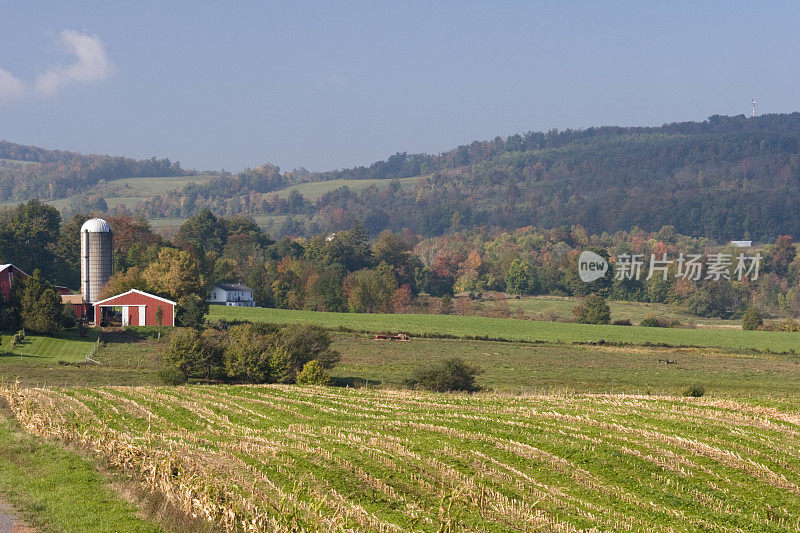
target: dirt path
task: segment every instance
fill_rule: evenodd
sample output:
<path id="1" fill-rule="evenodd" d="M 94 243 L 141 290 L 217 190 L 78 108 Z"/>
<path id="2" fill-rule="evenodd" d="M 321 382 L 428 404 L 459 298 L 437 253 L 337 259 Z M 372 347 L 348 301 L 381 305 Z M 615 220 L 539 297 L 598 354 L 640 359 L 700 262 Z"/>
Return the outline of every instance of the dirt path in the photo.
<path id="1" fill-rule="evenodd" d="M 19 520 L 13 513 L 13 509 L 1 500 L 0 501 L 0 533 L 35 533 L 35 530 L 29 527 Z"/>

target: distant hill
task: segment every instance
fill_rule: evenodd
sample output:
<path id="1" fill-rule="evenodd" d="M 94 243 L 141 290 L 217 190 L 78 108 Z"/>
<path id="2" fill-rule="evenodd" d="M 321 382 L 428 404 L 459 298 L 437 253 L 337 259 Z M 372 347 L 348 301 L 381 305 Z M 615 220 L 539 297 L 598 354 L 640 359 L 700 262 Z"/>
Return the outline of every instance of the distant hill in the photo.
<path id="1" fill-rule="evenodd" d="M 136 160 L 124 157 L 100 155 L 84 155 L 74 152 L 47 149 L 16 144 L 0 139 L 0 201 L 16 200 L 21 201 L 32 199 L 53 200 L 68 197 L 88 188 L 103 180 L 113 180 L 123 178 L 163 176 L 182 176 L 187 174 L 181 167 L 179 162 L 173 162 L 168 159 L 158 159 Z"/>
<path id="2" fill-rule="evenodd" d="M 579 130 L 534 132 L 472 143 L 437 155 L 400 153 L 369 166 L 318 173 L 303 171 L 284 172 L 268 164 L 234 174 L 223 173 L 136 201 L 110 202 L 152 218 L 183 219 L 206 207 L 220 214 L 244 213 L 262 220 L 274 220 L 272 233 L 306 235 L 343 229 L 359 219 L 370 233 L 407 229 L 429 237 L 467 228 L 482 227 L 509 229 L 532 225 L 547 227 L 581 225 L 594 233 L 622 231 L 635 226 L 651 231 L 672 224 L 680 233 L 717 239 L 745 238 L 770 241 L 780 234 L 800 235 L 800 113 L 759 116 L 754 118 L 713 116 L 702 122 L 673 123 L 657 127 L 602 127 Z M 0 183 L 4 172 L 15 177 L 14 199 L 37 193 L 45 200 L 68 194 L 71 184 L 109 178 L 108 169 L 119 167 L 116 177 L 181 175 L 181 167 L 166 160 L 140 161 L 48 151 L 29 147 L 30 153 L 10 149 L 19 145 L 0 144 L 0 158 L 42 162 L 38 165 L 0 166 Z M 95 170 L 73 177 L 60 175 L 55 167 L 72 168 L 64 161 L 84 161 L 79 158 L 95 158 Z M 63 187 L 49 188 L 35 168 L 51 165 L 50 175 Z"/>

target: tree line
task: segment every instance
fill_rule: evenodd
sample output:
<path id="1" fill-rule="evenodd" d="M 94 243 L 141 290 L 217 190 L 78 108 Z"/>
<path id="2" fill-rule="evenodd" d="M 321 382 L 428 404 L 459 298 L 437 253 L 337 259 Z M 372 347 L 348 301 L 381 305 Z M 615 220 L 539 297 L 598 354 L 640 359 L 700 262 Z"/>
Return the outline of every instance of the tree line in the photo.
<path id="1" fill-rule="evenodd" d="M 784 235 L 757 250 L 763 257 L 758 279 L 751 275 L 742 279 L 680 279 L 673 264 L 667 278 L 616 279 L 610 269 L 603 278 L 587 284 L 579 279 L 577 261 L 581 250 L 592 250 L 606 258 L 637 254 L 643 258 L 642 272 L 647 273 L 651 256 L 703 253 L 707 248 L 736 257 L 740 249 L 716 245 L 711 239 L 686 236 L 667 225 L 652 233 L 639 228 L 615 232 L 592 233 L 577 225 L 543 229 L 530 226 L 511 231 L 481 229 L 460 231 L 429 239 L 410 231 L 394 232 L 387 230 L 372 238 L 357 219 L 348 230 L 303 237 L 275 239 L 251 219 L 241 215 L 220 218 L 207 209 L 185 221 L 170 241 L 155 233 L 145 219 L 122 216 L 107 216 L 114 232 L 114 273 L 101 296 L 110 296 L 135 288 L 176 300 L 186 324 L 202 323 L 209 291 L 218 282 L 240 282 L 252 287 L 257 306 L 339 312 L 453 312 L 453 295 L 480 296 L 483 292 L 528 295 L 584 296 L 594 293 L 610 299 L 681 304 L 699 316 L 734 317 L 753 304 L 769 316 L 797 316 L 800 312 L 800 264 L 792 237 Z M 77 289 L 79 270 L 79 228 L 90 215 L 76 215 L 63 223 L 56 209 L 32 200 L 0 215 L 0 262 L 11 262 L 29 273 L 38 268 L 45 279 Z"/>

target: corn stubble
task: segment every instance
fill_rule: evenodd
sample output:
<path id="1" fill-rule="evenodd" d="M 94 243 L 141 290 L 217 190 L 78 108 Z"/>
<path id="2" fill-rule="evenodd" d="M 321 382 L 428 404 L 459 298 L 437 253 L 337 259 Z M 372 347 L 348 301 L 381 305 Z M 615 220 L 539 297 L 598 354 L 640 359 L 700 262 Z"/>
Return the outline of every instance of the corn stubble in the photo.
<path id="1" fill-rule="evenodd" d="M 149 489 L 160 492 L 190 515 L 218 523 L 227 530 L 250 531 L 318 530 L 401 531 L 409 530 L 442 531 L 477 530 L 500 531 L 691 531 L 703 529 L 725 531 L 790 531 L 800 529 L 800 416 L 746 402 L 709 399 L 611 395 L 471 396 L 287 386 L 193 386 L 189 387 L 127 387 L 44 389 L 9 387 L 0 390 L 25 428 L 33 433 L 87 449 L 129 472 Z"/>

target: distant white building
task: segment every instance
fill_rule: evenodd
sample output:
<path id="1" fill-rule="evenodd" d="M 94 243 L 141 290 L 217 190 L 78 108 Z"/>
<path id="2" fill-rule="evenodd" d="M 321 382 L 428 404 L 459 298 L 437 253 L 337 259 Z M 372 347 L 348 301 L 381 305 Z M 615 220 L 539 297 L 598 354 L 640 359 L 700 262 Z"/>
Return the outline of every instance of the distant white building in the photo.
<path id="1" fill-rule="evenodd" d="M 255 303 L 253 299 L 253 290 L 245 285 L 239 284 L 230 284 L 225 283 L 215 285 L 211 292 L 208 302 L 212 304 L 242 307 L 255 307 Z"/>
<path id="2" fill-rule="evenodd" d="M 735 247 L 746 248 L 752 247 L 752 241 L 731 241 L 731 245 Z"/>

